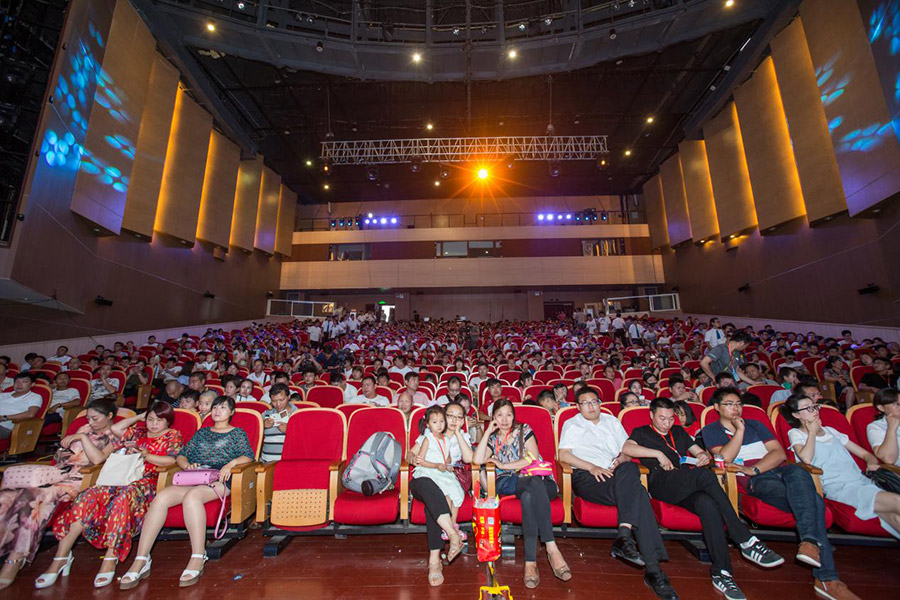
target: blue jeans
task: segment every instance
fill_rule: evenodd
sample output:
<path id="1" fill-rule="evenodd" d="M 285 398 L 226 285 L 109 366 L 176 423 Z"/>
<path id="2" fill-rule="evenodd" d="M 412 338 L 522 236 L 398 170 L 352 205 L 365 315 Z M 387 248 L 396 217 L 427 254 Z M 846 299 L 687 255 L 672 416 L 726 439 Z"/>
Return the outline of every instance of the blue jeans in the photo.
<path id="1" fill-rule="evenodd" d="M 833 549 L 827 537 L 825 518 L 825 506 L 823 498 L 817 494 L 812 476 L 796 464 L 786 464 L 750 478 L 747 487 L 749 494 L 783 511 L 792 513 L 796 522 L 798 534 L 801 540 L 817 544 L 820 551 L 821 568 L 813 569 L 814 576 L 821 581 L 832 581 L 838 579 L 833 557 Z"/>

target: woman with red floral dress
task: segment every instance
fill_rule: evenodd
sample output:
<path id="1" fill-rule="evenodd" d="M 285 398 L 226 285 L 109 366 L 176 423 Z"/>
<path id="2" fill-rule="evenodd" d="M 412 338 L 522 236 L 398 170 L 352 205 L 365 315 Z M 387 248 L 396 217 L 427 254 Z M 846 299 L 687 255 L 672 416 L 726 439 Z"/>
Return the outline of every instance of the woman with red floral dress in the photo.
<path id="1" fill-rule="evenodd" d="M 113 581 L 118 561 L 126 559 L 131 550 L 133 537 L 140 532 L 147 509 L 155 496 L 159 467 L 173 464 L 183 444 L 180 432 L 171 428 L 175 413 L 171 405 L 165 402 L 155 402 L 147 413 L 120 421 L 112 427 L 124 434 L 116 449 L 125 449 L 127 453 L 138 452 L 144 457 L 144 477 L 126 486 L 96 486 L 83 491 L 59 517 L 53 527 L 53 533 L 59 541 L 56 557 L 67 557 L 78 537 L 82 536 L 95 547 L 107 551 L 95 580 L 95 587 L 105 587 Z"/>

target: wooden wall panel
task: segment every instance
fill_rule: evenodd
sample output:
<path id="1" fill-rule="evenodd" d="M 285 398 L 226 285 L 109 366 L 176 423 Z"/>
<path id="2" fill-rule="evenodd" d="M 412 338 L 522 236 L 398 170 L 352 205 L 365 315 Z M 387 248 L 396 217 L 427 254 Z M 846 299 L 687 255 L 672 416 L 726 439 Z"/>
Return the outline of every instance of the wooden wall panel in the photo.
<path id="1" fill-rule="evenodd" d="M 209 147 L 204 178 L 196 236 L 199 239 L 210 242 L 225 249 L 229 248 L 236 185 L 241 152 L 240 147 L 213 129 L 210 136 Z"/>
<path id="2" fill-rule="evenodd" d="M 260 190 L 263 166 L 263 155 L 257 155 L 254 159 L 241 161 L 239 166 L 233 213 L 230 244 L 247 251 L 253 251 L 259 202 Z"/>
<path id="3" fill-rule="evenodd" d="M 847 204 L 834 150 L 831 143 L 825 111 L 820 99 L 819 89 L 802 22 L 799 16 L 770 43 L 782 104 L 787 121 L 808 220 L 812 224 L 846 210 Z"/>
<path id="4" fill-rule="evenodd" d="M 180 88 L 177 95 L 167 151 L 163 177 L 154 230 L 192 244 L 196 238 L 197 225 L 210 136 L 212 128 L 212 117 Z"/>
<path id="5" fill-rule="evenodd" d="M 280 187 L 280 192 L 277 218 L 275 248 L 276 253 L 286 256 L 290 256 L 292 252 L 292 239 L 295 226 L 295 220 L 297 204 L 297 194 L 283 184 Z"/>
<path id="6" fill-rule="evenodd" d="M 755 227 L 757 223 L 753 194 L 750 183 L 738 117 L 734 104 L 730 103 L 715 117 L 709 120 L 703 127 L 720 236 L 724 238 Z"/>
<path id="7" fill-rule="evenodd" d="M 668 228 L 666 218 L 663 194 L 659 175 L 654 175 L 644 184 L 643 193 L 647 215 L 649 232 L 652 248 L 657 249 L 669 245 Z"/>
<path id="8" fill-rule="evenodd" d="M 687 140 L 679 144 L 679 156 L 680 156 L 692 236 L 694 240 L 700 242 L 718 237 L 719 232 L 712 185 L 706 151 L 706 143 L 702 140 Z"/>
<path id="9" fill-rule="evenodd" d="M 263 166 L 258 203 L 259 207 L 257 214 L 254 247 L 268 254 L 273 254 L 275 250 L 276 231 L 281 177 L 269 168 Z"/>
<path id="10" fill-rule="evenodd" d="M 900 192 L 900 142 L 894 132 L 889 111 L 857 3 L 847 0 L 804 0 L 800 12 L 833 144 L 850 215 L 855 215 Z"/>
<path id="11" fill-rule="evenodd" d="M 155 40 L 138 14 L 127 0 L 119 0 L 115 7 L 97 80 L 97 84 L 75 188 L 71 200 L 71 210 L 109 232 L 118 234 L 121 228 L 147 90 L 155 55 Z"/>
<path id="12" fill-rule="evenodd" d="M 735 91 L 734 96 L 739 118 L 759 229 L 763 233 L 772 230 L 779 225 L 804 215 L 805 208 L 786 119 L 772 59 L 767 57 L 749 80 Z"/>
<path id="13" fill-rule="evenodd" d="M 660 173 L 668 231 L 669 242 L 673 247 L 685 241 L 689 241 L 692 237 L 680 157 L 676 154 L 660 165 Z"/>
<path id="14" fill-rule="evenodd" d="M 135 159 L 133 164 L 121 228 L 145 236 L 148 240 L 152 237 L 164 167 L 179 78 L 179 71 L 160 54 L 156 52 L 151 72 L 137 142 Z"/>

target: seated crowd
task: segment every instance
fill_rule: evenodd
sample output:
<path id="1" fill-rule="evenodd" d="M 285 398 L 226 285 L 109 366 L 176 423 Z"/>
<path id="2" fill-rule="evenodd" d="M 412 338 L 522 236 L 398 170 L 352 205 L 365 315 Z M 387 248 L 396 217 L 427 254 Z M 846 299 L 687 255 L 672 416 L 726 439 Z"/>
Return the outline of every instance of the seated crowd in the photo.
<path id="1" fill-rule="evenodd" d="M 744 559 L 766 569 L 785 563 L 741 519 L 748 498 L 792 516 L 799 540 L 795 560 L 812 567 L 814 592 L 828 599 L 858 598 L 840 580 L 830 544 L 826 501 L 847 505 L 858 520 L 876 520 L 885 533 L 900 538 L 900 497 L 884 483 L 900 464 L 900 347 L 879 339 L 855 341 L 847 330 L 839 339 L 701 321 L 611 317 L 535 323 L 377 322 L 372 315 L 350 315 L 318 321 L 255 325 L 239 331 L 208 330 L 205 335 L 143 344 L 118 343 L 72 357 L 64 345 L 49 359 L 30 352 L 20 366 L 0 356 L 0 440 L 16 440 L 16 424 L 43 418 L 44 428 L 66 426 L 55 445 L 56 480 L 39 486 L 4 485 L 0 493 L 0 589 L 9 586 L 24 564 L 33 560 L 45 534 L 60 541 L 36 587 L 45 588 L 68 575 L 73 563 L 72 547 L 81 536 L 105 553 L 94 583 L 97 588 L 113 583 L 118 563 L 132 555 L 132 537 L 141 534 L 130 566 L 118 581 L 121 589 L 134 588 L 151 573 L 151 551 L 171 509 L 180 505 L 192 552 L 178 585 L 194 585 L 206 564 L 207 504 L 231 494 L 232 476 L 256 462 L 281 459 L 292 415 L 311 407 L 396 407 L 409 420 L 419 406 L 424 412 L 405 459 L 413 470 L 409 493 L 425 506 L 429 585 L 444 582 L 441 551 L 448 542 L 447 564 L 461 553 L 466 536 L 456 518 L 478 482 L 491 481 L 498 495 L 520 501 L 525 554 L 524 584 L 531 589 L 540 585 L 537 551 L 542 541 L 553 576 L 567 582 L 573 575 L 554 539 L 553 507 L 562 495 L 561 471 L 570 475 L 572 493 L 584 502 L 616 508 L 616 533 L 611 555 L 644 569 L 644 581 L 660 599 L 679 598 L 659 563 L 668 560 L 652 500 L 695 514 L 711 560 L 711 584 L 731 600 L 746 598 L 733 577 L 729 539 Z M 91 466 L 100 466 L 113 454 L 141 454 L 144 471 L 127 485 L 83 485 Z M 515 413 L 528 405 L 557 421 L 557 456 L 542 456 L 537 433 Z M 861 405 L 873 407 L 864 440 L 855 439 L 823 418 L 845 420 Z M 262 424 L 261 449 L 255 451 L 246 431 L 231 422 L 241 406 L 260 412 Z M 160 486 L 161 472 L 216 470 L 210 481 Z M 178 413 L 195 413 L 201 426 L 188 440 L 173 426 Z"/>

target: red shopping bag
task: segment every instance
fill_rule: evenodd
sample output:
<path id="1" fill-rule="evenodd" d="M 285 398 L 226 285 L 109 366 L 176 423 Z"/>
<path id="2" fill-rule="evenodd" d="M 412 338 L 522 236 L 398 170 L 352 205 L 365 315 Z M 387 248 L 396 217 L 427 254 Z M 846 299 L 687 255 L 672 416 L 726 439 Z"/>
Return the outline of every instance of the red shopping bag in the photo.
<path id="1" fill-rule="evenodd" d="M 478 478 L 476 475 L 474 486 L 475 496 L 473 512 L 473 527 L 476 543 L 478 562 L 489 562 L 499 559 L 501 552 L 500 532 L 501 528 L 499 501 L 497 497 L 483 499 L 479 498 L 479 489 Z"/>

